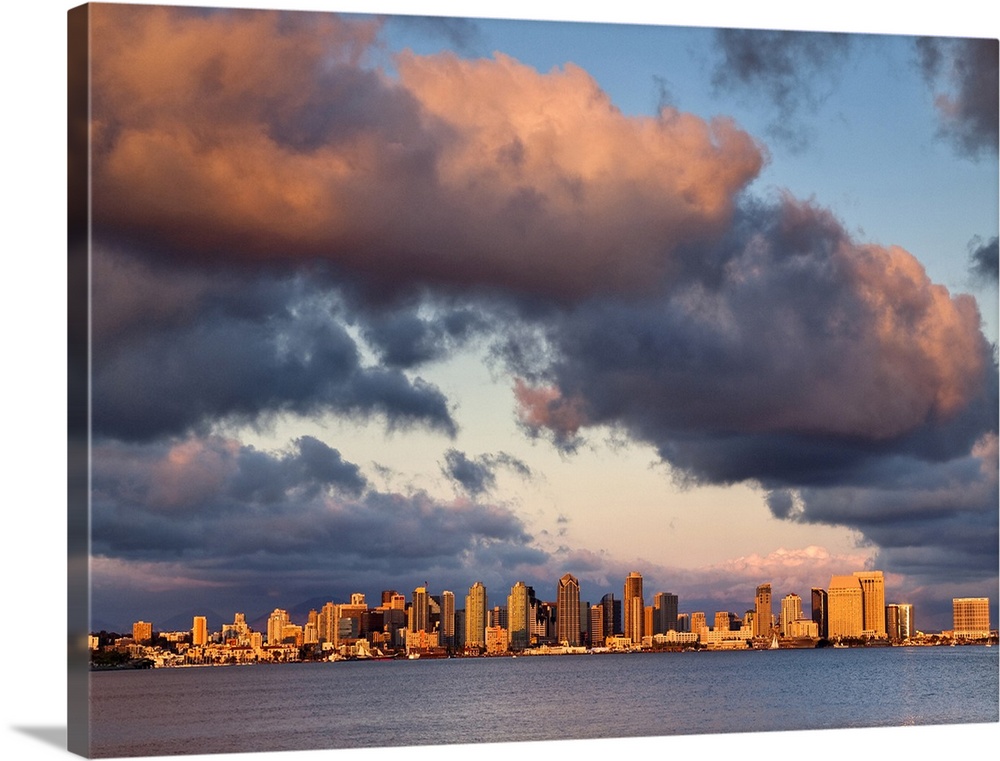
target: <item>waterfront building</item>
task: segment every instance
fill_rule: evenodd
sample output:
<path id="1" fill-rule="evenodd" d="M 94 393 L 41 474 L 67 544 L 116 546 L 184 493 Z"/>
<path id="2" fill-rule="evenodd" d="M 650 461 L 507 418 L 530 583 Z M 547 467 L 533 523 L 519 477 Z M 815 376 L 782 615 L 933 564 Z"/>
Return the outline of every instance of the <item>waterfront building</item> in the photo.
<path id="1" fill-rule="evenodd" d="M 689 614 L 685 613 L 678 613 L 677 620 L 677 631 L 680 633 L 687 633 L 692 631 L 691 624 L 691 618 Z"/>
<path id="2" fill-rule="evenodd" d="M 817 623 L 819 636 L 824 639 L 828 638 L 828 612 L 827 591 L 821 588 L 811 588 L 811 617 L 813 621 Z"/>
<path id="3" fill-rule="evenodd" d="M 484 640 L 485 650 L 488 655 L 501 655 L 507 652 L 509 648 L 509 643 L 508 632 L 504 627 L 496 626 L 490 626 L 485 629 Z"/>
<path id="4" fill-rule="evenodd" d="M 801 599 L 799 595 L 792 593 L 782 599 L 780 619 L 781 636 L 786 637 L 790 637 L 790 624 L 802 618 L 802 610 Z"/>
<path id="5" fill-rule="evenodd" d="M 578 580 L 571 574 L 567 573 L 558 580 L 557 591 L 556 614 L 556 639 L 558 643 L 573 646 L 579 646 L 581 630 L 580 613 L 580 588 Z"/>
<path id="6" fill-rule="evenodd" d="M 530 622 L 532 615 L 527 587 L 523 581 L 519 581 L 514 584 L 508 597 L 508 632 L 511 650 L 523 651 L 530 644 Z"/>
<path id="7" fill-rule="evenodd" d="M 589 602 L 585 601 L 580 601 L 580 611 L 581 645 L 590 646 L 591 641 L 590 626 L 590 613 L 591 607 Z"/>
<path id="8" fill-rule="evenodd" d="M 208 642 L 207 618 L 203 616 L 196 616 L 193 618 L 192 633 L 192 645 L 196 647 L 206 645 Z"/>
<path id="9" fill-rule="evenodd" d="M 151 642 L 152 638 L 152 622 L 138 621 L 133 624 L 132 631 L 132 638 L 136 643 L 147 644 Z"/>
<path id="10" fill-rule="evenodd" d="M 444 590 L 441 595 L 441 620 L 440 629 L 442 640 L 442 644 L 446 647 L 454 647 L 455 643 L 455 597 L 452 591 Z"/>
<path id="11" fill-rule="evenodd" d="M 885 604 L 884 577 L 882 571 L 865 571 L 852 574 L 860 580 L 862 592 L 863 618 L 863 628 L 865 636 L 882 638 L 886 637 Z"/>
<path id="12" fill-rule="evenodd" d="M 828 614 L 828 638 L 861 638 L 864 632 L 864 611 L 861 581 L 857 576 L 835 575 L 831 579 L 827 594 Z"/>
<path id="13" fill-rule="evenodd" d="M 989 598 L 953 598 L 953 618 L 954 638 L 959 639 L 988 639 L 990 634 Z"/>
<path id="14" fill-rule="evenodd" d="M 485 631 L 487 623 L 487 598 L 486 589 L 482 582 L 478 581 L 472 585 L 466 598 L 465 614 L 466 618 L 466 625 L 465 648 L 472 648 L 485 649 Z"/>
<path id="15" fill-rule="evenodd" d="M 643 634 L 644 612 L 644 606 L 642 584 L 642 576 L 637 572 L 631 572 L 626 578 L 624 585 L 623 596 L 624 634 L 635 644 L 641 644 Z"/>
<path id="16" fill-rule="evenodd" d="M 507 608 L 499 606 L 495 606 L 488 611 L 487 622 L 487 626 L 507 628 L 508 623 Z"/>
<path id="17" fill-rule="evenodd" d="M 755 611 L 753 629 L 754 636 L 761 637 L 769 636 L 772 625 L 772 592 L 770 583 L 766 583 L 758 586 L 755 593 Z"/>
<path id="18" fill-rule="evenodd" d="M 677 622 L 678 614 L 678 596 L 668 592 L 661 592 L 654 595 L 654 608 L 652 634 L 662 634 L 671 631 L 679 631 Z"/>
<path id="19" fill-rule="evenodd" d="M 899 603 L 886 605 L 886 626 L 888 639 L 893 642 L 900 642 L 911 638 L 916 633 L 913 624 L 913 604 Z"/>

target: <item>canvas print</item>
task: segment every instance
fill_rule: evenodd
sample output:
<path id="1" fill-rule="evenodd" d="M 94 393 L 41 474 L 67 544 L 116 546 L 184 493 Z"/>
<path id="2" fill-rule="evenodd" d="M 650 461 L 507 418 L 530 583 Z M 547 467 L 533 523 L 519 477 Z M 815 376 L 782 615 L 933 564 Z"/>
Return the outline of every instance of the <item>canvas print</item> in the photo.
<path id="1" fill-rule="evenodd" d="M 998 722 L 998 476 L 998 43 L 996 39 L 295 11 L 93 3 L 69 11 L 69 221 L 70 751 L 89 757 L 230 753 Z"/>

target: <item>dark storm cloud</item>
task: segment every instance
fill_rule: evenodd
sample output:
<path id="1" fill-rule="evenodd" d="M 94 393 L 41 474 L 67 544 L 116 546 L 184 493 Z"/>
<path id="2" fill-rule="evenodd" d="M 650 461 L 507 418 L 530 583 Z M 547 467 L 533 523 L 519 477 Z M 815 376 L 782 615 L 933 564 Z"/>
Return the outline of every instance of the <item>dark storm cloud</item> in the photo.
<path id="1" fill-rule="evenodd" d="M 862 487 L 845 485 L 803 489 L 797 492 L 781 491 L 770 495 L 768 503 L 775 516 L 800 522 L 854 526 L 879 547 L 879 557 L 895 571 L 931 584 L 975 577 L 990 579 L 996 576 L 996 551 L 1000 537 L 998 526 L 997 440 L 995 434 L 986 434 L 966 457 L 956 457 L 946 462 L 932 463 L 905 456 L 888 457 L 878 465 L 881 477 Z M 790 511 L 793 501 L 798 509 Z"/>
<path id="2" fill-rule="evenodd" d="M 531 470 L 523 461 L 505 452 L 483 455 L 474 459 L 469 459 L 464 452 L 450 448 L 445 454 L 445 463 L 441 471 L 456 482 L 471 496 L 475 497 L 491 491 L 496 485 L 496 472 L 498 468 L 506 468 L 524 478 L 531 478 Z"/>
<path id="3" fill-rule="evenodd" d="M 974 276 L 988 283 L 996 283 L 1000 274 L 1000 253 L 998 253 L 998 236 L 984 242 L 978 235 L 969 242 L 970 270 Z"/>
<path id="4" fill-rule="evenodd" d="M 451 308 L 445 306 L 433 308 L 433 314 L 428 317 L 422 316 L 413 311 L 399 310 L 376 311 L 365 314 L 363 328 L 365 339 L 379 355 L 383 364 L 390 367 L 409 368 L 448 357 L 453 351 L 475 336 L 487 332 L 490 324 L 480 310 L 466 307 Z"/>
<path id="5" fill-rule="evenodd" d="M 850 35 L 835 33 L 726 29 L 718 29 L 715 34 L 716 45 L 722 56 L 716 65 L 713 75 L 713 86 L 728 92 L 742 92 L 766 98 L 775 112 L 768 128 L 768 135 L 794 149 L 801 149 L 808 143 L 810 132 L 803 117 L 816 109 L 832 90 L 835 79 L 850 50 L 851 40 Z"/>
<path id="6" fill-rule="evenodd" d="M 436 387 L 391 367 L 362 365 L 358 346 L 343 326 L 343 312 L 334 292 L 317 287 L 300 278 L 230 278 L 180 271 L 162 276 L 140 263 L 97 251 L 94 258 L 99 285 L 95 285 L 93 371 L 93 426 L 98 435 L 140 440 L 204 430 L 220 419 L 249 424 L 279 413 L 310 415 L 334 412 L 347 416 L 382 417 L 390 428 L 421 424 L 450 435 L 456 430 L 445 397 Z"/>
<path id="7" fill-rule="evenodd" d="M 286 580 L 289 595 L 294 595 L 299 573 L 317 579 L 369 571 L 390 578 L 445 568 L 459 569 L 491 562 L 479 556 L 505 558 L 504 563 L 536 561 L 545 554 L 530 548 L 532 538 L 519 518 L 506 508 L 462 500 L 444 503 L 422 492 L 406 495 L 371 490 L 357 466 L 344 460 L 336 449 L 312 437 L 300 437 L 284 452 L 265 452 L 225 438 L 184 438 L 170 443 L 143 444 L 105 443 L 95 449 L 93 536 L 93 554 L 134 564 L 184 562 L 215 583 L 252 585 L 267 573 Z"/>
<path id="8" fill-rule="evenodd" d="M 979 485 L 979 513 L 950 510 L 945 531 L 907 499 L 890 500 L 885 484 L 904 477 L 912 482 L 922 466 L 959 480 L 970 477 L 969 452 L 997 429 L 997 371 L 992 349 L 979 330 L 980 317 L 974 301 L 932 284 L 916 260 L 900 249 L 856 244 L 826 211 L 785 198 L 771 205 L 748 205 L 732 237 L 706 259 L 722 263 L 712 278 L 697 274 L 663 300 L 596 300 L 551 318 L 541 350 L 513 356 L 514 367 L 534 359 L 535 381 L 516 385 L 521 421 L 530 432 L 549 435 L 557 445 L 572 451 L 595 426 L 609 426 L 653 445 L 680 481 L 710 484 L 757 483 L 772 491 L 768 505 L 782 519 L 820 520 L 821 504 L 838 488 L 850 490 L 860 511 L 835 510 L 822 520 L 856 528 L 872 541 L 895 547 L 894 537 L 934 535 L 934 542 L 965 553 L 969 538 L 958 526 L 975 527 L 987 548 L 992 534 L 980 521 L 984 499 Z M 786 487 L 804 488 L 806 512 L 779 489 Z M 970 573 L 980 574 L 990 557 L 970 553 Z"/>
<path id="9" fill-rule="evenodd" d="M 972 158 L 988 155 L 996 156 L 998 148 L 998 90 L 1000 63 L 998 59 L 998 40 L 992 39 L 919 38 L 916 43 L 920 67 L 928 84 L 934 92 L 935 102 L 941 121 L 940 134 L 951 143 L 959 154 Z"/>

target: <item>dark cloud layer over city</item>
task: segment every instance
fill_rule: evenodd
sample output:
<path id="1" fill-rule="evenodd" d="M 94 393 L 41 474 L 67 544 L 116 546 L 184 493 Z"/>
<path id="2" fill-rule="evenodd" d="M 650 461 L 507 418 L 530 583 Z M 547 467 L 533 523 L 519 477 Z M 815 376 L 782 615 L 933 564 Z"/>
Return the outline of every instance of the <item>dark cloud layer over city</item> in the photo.
<path id="1" fill-rule="evenodd" d="M 916 257 L 902 248 L 859 241 L 829 209 L 783 194 L 757 199 L 744 192 L 765 165 L 766 148 L 732 121 L 665 109 L 656 117 L 625 117 L 585 71 L 572 65 L 544 74 L 500 54 L 486 61 L 400 53 L 393 79 L 366 64 L 379 23 L 272 13 L 191 14 L 177 9 L 97 6 L 94 12 L 94 255 L 93 375 L 95 600 L 107 605 L 151 564 L 183 564 L 201 575 L 198 600 L 294 594 L 309 597 L 375 578 L 405 587 L 431 574 L 458 580 L 543 576 L 572 555 L 571 549 L 541 547 L 521 516 L 496 493 L 497 471 L 532 479 L 530 465 L 503 451 L 471 455 L 455 448 L 457 402 L 420 372 L 474 343 L 488 347 L 497 371 L 510 377 L 522 430 L 567 452 L 610 429 L 652 446 L 680 483 L 759 485 L 775 517 L 790 521 L 847 526 L 878 546 L 885 571 L 929 580 L 949 557 L 949 582 L 997 576 L 997 367 L 975 300 L 933 283 Z M 237 426 L 265 427 L 284 415 L 376 421 L 387 431 L 420 430 L 439 436 L 441 473 L 462 495 L 444 502 L 419 489 L 393 491 L 374 486 L 372 466 L 352 463 L 351 443 L 301 435 L 279 453 L 257 450 L 224 433 Z M 733 76 L 763 88 L 785 117 L 811 104 L 799 87 L 848 55 L 847 38 L 778 36 L 764 58 L 747 56 L 759 32 L 722 35 Z M 941 108 L 963 152 L 996 148 L 996 119 L 990 124 L 968 74 L 989 51 L 926 42 L 921 47 L 927 77 L 939 81 L 950 54 L 957 88 Z M 575 554 L 593 584 L 618 561 Z M 994 254 L 972 253 L 976 269 L 997 268 Z M 465 40 L 472 29 L 442 29 Z"/>

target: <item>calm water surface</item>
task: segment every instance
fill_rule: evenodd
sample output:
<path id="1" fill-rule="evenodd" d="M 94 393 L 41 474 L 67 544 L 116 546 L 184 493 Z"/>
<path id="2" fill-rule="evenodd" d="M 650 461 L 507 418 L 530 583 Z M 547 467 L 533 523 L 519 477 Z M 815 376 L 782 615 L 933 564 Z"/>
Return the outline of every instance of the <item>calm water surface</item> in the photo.
<path id="1" fill-rule="evenodd" d="M 91 673 L 92 754 L 101 757 L 457 743 L 498 742 L 851 727 L 998 722 L 998 648 L 971 647 L 935 648 L 842 649 L 537 657 L 294 664 Z"/>

